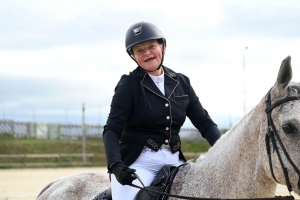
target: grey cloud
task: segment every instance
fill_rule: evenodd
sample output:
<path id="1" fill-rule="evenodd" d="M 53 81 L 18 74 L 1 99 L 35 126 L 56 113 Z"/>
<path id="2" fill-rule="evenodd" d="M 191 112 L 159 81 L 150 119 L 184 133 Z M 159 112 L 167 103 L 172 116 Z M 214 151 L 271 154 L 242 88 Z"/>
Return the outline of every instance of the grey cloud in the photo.
<path id="1" fill-rule="evenodd" d="M 20 7 L 6 5 L 0 9 L 0 22 L 1 26 L 0 33 L 0 49 L 12 50 L 13 49 L 41 49 L 55 47 L 53 46 L 70 45 L 91 44 L 102 41 L 113 40 L 119 37 L 124 37 L 126 29 L 128 25 L 127 16 L 126 17 L 122 14 L 113 13 L 105 13 L 95 16 L 81 16 L 71 21 L 66 22 L 44 19 L 29 11 Z M 123 29 L 122 33 L 119 32 Z"/>
<path id="2" fill-rule="evenodd" d="M 33 78 L 16 78 L 0 77 L 0 93 L 6 95 L 1 95 L 0 102 L 24 102 L 19 106 L 29 106 L 42 107 L 44 106 L 51 109 L 52 108 L 63 107 L 66 105 L 72 107 L 74 102 L 81 102 L 85 98 L 79 99 L 80 97 L 86 97 L 86 99 L 95 98 L 100 103 L 99 95 L 103 89 L 101 86 L 89 85 L 84 83 L 78 82 L 69 82 L 55 79 Z M 78 99 L 72 99 L 76 95 Z"/>
<path id="3" fill-rule="evenodd" d="M 223 8 L 225 18 L 218 28 L 219 34 L 229 37 L 243 36 L 255 38 L 269 37 L 282 38 L 292 39 L 299 38 L 300 30 L 298 25 L 300 21 L 300 15 L 299 10 L 300 6 L 300 2 L 296 1 L 292 1 L 282 2 L 283 5 L 278 5 L 272 4 L 272 1 L 269 1 L 269 4 L 261 4 L 263 5 L 256 4 L 252 6 L 245 6 L 241 3 L 238 2 L 234 4 L 228 5 Z"/>
<path id="4" fill-rule="evenodd" d="M 47 80 L 30 78 L 0 77 L 0 85 L 3 87 L 0 87 L 0 93 L 4 94 L 6 95 L 1 95 L 0 102 L 12 102 L 25 101 L 29 99 L 37 99 L 41 98 L 46 99 L 48 98 L 51 102 L 51 98 L 55 98 L 61 91 L 67 91 L 71 87 L 65 84 L 65 83 L 54 80 Z M 30 101 L 26 103 L 31 104 Z M 34 103 L 39 103 L 37 102 L 31 102 Z"/>

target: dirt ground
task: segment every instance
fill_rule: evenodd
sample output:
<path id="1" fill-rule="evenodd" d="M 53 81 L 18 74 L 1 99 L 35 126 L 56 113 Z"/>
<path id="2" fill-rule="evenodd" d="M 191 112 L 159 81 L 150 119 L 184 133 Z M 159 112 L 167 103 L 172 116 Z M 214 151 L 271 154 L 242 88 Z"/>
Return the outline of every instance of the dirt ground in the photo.
<path id="1" fill-rule="evenodd" d="M 90 171 L 101 171 L 105 172 L 106 168 L 49 168 L 43 169 L 4 169 L 0 170 L 0 200 L 35 200 L 37 196 L 44 187 L 51 182 L 59 178 L 64 176 L 68 176 L 76 173 Z"/>
<path id="2" fill-rule="evenodd" d="M 46 169 L 5 169 L 0 170 L 0 200 L 35 200 L 40 191 L 49 183 L 56 179 L 61 177 L 70 175 L 81 172 L 90 171 L 101 171 L 105 172 L 107 170 L 104 168 L 50 168 Z M 276 195 L 286 196 L 289 195 L 288 191 L 286 186 L 278 185 Z M 300 199 L 300 197 L 293 193 L 292 194 L 296 199 Z"/>

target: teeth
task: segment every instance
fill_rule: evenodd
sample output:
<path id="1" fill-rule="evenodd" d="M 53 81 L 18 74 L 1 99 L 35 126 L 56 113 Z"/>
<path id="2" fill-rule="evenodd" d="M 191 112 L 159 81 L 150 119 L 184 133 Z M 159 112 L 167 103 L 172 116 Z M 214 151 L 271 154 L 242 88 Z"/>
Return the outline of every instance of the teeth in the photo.
<path id="1" fill-rule="evenodd" d="M 146 62 L 153 60 L 155 58 L 149 58 L 151 59 L 147 59 Z"/>

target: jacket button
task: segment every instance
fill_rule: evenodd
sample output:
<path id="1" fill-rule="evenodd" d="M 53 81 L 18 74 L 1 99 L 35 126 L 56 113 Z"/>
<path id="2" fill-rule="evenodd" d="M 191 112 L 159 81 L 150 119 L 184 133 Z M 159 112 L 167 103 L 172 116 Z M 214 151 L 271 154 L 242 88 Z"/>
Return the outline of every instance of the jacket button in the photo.
<path id="1" fill-rule="evenodd" d="M 169 120 L 170 118 L 170 116 L 168 116 L 165 118 Z"/>
<path id="2" fill-rule="evenodd" d="M 169 130 L 169 127 L 166 127 L 166 130 Z"/>
<path id="3" fill-rule="evenodd" d="M 167 138 L 165 141 L 165 143 L 168 143 L 169 142 Z"/>
<path id="4" fill-rule="evenodd" d="M 170 105 L 167 103 L 164 105 L 167 107 Z"/>

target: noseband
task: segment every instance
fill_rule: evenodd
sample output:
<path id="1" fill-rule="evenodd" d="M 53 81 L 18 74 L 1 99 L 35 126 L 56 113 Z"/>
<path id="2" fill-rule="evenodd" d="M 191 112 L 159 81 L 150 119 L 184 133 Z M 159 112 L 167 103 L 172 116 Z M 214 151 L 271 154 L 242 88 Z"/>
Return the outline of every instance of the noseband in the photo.
<path id="1" fill-rule="evenodd" d="M 266 107 L 265 111 L 267 115 L 268 121 L 268 128 L 267 133 L 265 138 L 266 140 L 266 147 L 269 159 L 269 162 L 272 175 L 275 181 L 279 183 L 275 177 L 273 169 L 271 157 L 271 154 L 270 139 L 273 145 L 273 152 L 276 151 L 277 156 L 278 156 L 285 179 L 288 190 L 291 192 L 293 188 L 292 188 L 288 175 L 288 171 L 283 162 L 282 156 L 279 152 L 278 146 L 276 142 L 277 141 L 286 158 L 292 166 L 298 175 L 299 178 L 298 183 L 298 190 L 300 187 L 300 171 L 291 159 L 287 152 L 277 131 L 271 116 L 271 113 L 273 109 L 289 101 L 298 100 L 300 100 L 300 96 L 289 96 L 289 94 L 284 98 L 275 102 L 272 105 L 271 99 L 271 95 L 270 95 L 272 88 L 268 91 L 266 102 Z"/>

